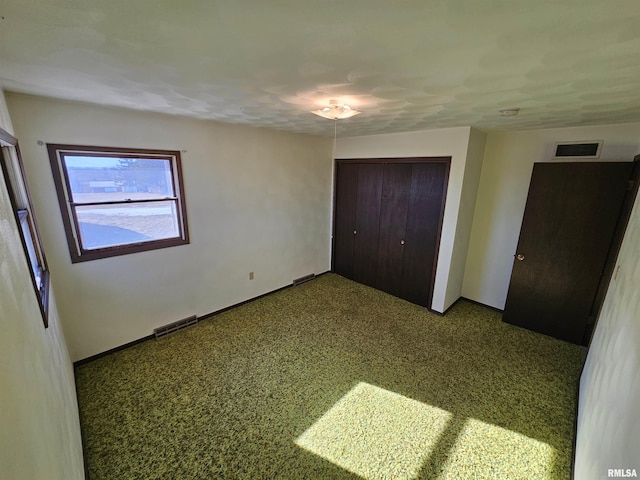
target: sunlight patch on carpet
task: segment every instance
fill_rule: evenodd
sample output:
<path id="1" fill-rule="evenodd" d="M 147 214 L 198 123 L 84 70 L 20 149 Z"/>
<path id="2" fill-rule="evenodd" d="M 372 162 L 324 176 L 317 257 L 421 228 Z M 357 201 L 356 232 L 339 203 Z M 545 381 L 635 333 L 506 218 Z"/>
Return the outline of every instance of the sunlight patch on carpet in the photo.
<path id="1" fill-rule="evenodd" d="M 415 479 L 452 416 L 449 412 L 361 381 L 334 405 L 334 406 L 296 440 L 297 445 L 347 470 L 368 480 L 379 479 Z"/>
<path id="2" fill-rule="evenodd" d="M 557 453 L 555 448 L 545 443 L 513 431 L 475 419 L 469 418 L 458 436 L 455 444 L 451 450 L 447 461 L 439 478 L 456 478 L 462 473 L 466 473 L 469 478 L 496 479 L 515 478 L 530 479 L 534 478 L 539 480 L 554 479 L 558 476 L 554 471 Z"/>

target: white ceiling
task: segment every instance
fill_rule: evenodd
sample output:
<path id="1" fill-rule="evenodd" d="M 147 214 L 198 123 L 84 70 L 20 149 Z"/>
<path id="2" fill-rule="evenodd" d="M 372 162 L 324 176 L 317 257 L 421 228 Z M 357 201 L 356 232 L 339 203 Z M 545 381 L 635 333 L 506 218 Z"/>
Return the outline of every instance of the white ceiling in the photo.
<path id="1" fill-rule="evenodd" d="M 640 121 L 640 0 L 143 0 L 0 0 L 0 82 L 7 90 L 313 134 L 333 135 L 333 122 L 307 113 L 336 98 L 364 111 L 361 115 L 340 122 L 339 136 L 395 132 L 468 125 L 486 129 L 515 129 L 634 122 Z M 521 107 L 520 116 L 508 118 L 498 116 L 499 108 Z"/>

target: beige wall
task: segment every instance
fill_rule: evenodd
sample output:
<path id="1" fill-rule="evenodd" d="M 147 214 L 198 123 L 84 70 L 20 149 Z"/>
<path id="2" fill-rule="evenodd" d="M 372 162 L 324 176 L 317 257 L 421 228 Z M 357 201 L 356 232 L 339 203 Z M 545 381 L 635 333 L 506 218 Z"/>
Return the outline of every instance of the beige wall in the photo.
<path id="1" fill-rule="evenodd" d="M 471 127 L 469 138 L 463 183 L 461 191 L 460 204 L 456 226 L 454 255 L 451 262 L 450 277 L 457 280 L 447 282 L 446 306 L 450 306 L 454 302 L 462 295 L 463 282 L 468 254 L 475 207 L 477 199 L 479 183 L 484 156 L 487 134 Z"/>
<path id="2" fill-rule="evenodd" d="M 54 292 L 55 280 L 52 285 L 49 313 L 49 327 L 45 330 L 4 181 L 0 175 L 0 332 L 0 471 L 0 478 L 8 480 L 72 480 L 84 478 L 81 440 L 72 364 L 69 357 L 58 315 Z M 7 115 L 2 115 L 2 128 L 12 130 Z M 3 95 L 0 90 L 0 112 L 5 111 Z"/>
<path id="3" fill-rule="evenodd" d="M 330 139 L 140 112 L 13 94 L 8 94 L 7 99 L 12 120 L 19 135 L 26 167 L 52 270 L 58 285 L 58 300 L 73 360 L 81 359 L 151 334 L 153 328 L 194 314 L 203 315 L 289 284 L 296 278 L 311 273 L 321 273 L 329 270 L 331 176 L 332 168 Z M 58 143 L 185 150 L 182 160 L 191 243 L 187 245 L 71 265 L 45 146 L 36 145 L 38 140 L 48 143 Z M 249 281 L 249 271 L 255 272 L 255 280 Z"/>
<path id="4" fill-rule="evenodd" d="M 612 280 L 595 331 L 581 379 L 576 451 L 575 478 L 582 480 L 597 480 L 607 477 L 608 469 L 634 468 L 640 476 L 640 459 L 638 452 L 640 441 L 640 257 L 640 202 L 637 199 L 617 262 L 619 270 Z"/>
<path id="5" fill-rule="evenodd" d="M 0 88 L 0 127 L 6 131 L 13 135 L 14 133 L 14 129 L 13 124 L 9 115 L 8 108 L 6 102 L 4 91 Z"/>
<path id="6" fill-rule="evenodd" d="M 432 305 L 433 310 L 444 312 L 460 295 L 464 271 L 464 261 L 458 261 L 466 256 L 468 240 L 464 233 L 465 229 L 470 230 L 475 200 L 473 193 L 476 187 L 480 170 L 481 157 L 477 156 L 478 144 L 484 135 L 478 131 L 474 136 L 474 152 L 468 159 L 469 143 L 472 129 L 468 127 L 461 127 L 426 131 L 343 138 L 338 139 L 336 149 L 336 158 L 368 158 L 438 156 L 452 156 L 441 240 Z M 463 185 L 466 181 L 466 190 L 463 196 Z M 466 195 L 468 190 L 472 195 Z"/>
<path id="7" fill-rule="evenodd" d="M 640 153 L 640 123 L 619 125 L 549 129 L 514 132 L 490 132 L 487 139 L 466 265 L 462 292 L 463 296 L 500 309 L 504 308 L 517 243 L 534 162 L 551 161 L 555 142 L 565 141 L 604 140 L 600 161 L 631 161 L 636 154 Z"/>

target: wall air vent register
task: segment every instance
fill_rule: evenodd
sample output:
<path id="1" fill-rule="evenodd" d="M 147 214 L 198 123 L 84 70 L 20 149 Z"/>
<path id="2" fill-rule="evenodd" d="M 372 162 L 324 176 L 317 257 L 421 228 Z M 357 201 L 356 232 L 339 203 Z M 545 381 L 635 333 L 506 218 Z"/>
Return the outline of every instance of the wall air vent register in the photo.
<path id="1" fill-rule="evenodd" d="M 566 159 L 570 158 L 593 159 L 599 159 L 603 141 L 599 140 L 597 141 L 588 141 L 566 142 L 559 142 L 555 144 L 554 153 L 554 159 Z"/>

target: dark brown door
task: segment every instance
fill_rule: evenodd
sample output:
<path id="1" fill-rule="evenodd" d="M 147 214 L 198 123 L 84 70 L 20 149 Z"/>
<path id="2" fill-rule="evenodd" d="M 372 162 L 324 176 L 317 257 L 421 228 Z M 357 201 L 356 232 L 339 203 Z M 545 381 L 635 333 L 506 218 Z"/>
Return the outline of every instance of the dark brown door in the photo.
<path id="1" fill-rule="evenodd" d="M 403 242 L 404 253 L 403 272 L 400 296 L 414 303 L 430 308 L 434 281 L 444 207 L 445 192 L 448 178 L 448 164 L 442 163 L 413 164 L 408 209 L 406 230 Z"/>
<path id="2" fill-rule="evenodd" d="M 354 262 L 354 233 L 356 222 L 357 187 L 358 177 L 358 164 L 337 164 L 336 171 L 336 210 L 334 230 L 333 270 L 344 277 L 353 278 Z"/>
<path id="3" fill-rule="evenodd" d="M 383 171 L 384 164 L 359 164 L 358 169 L 358 175 L 356 201 L 356 212 L 354 233 L 353 280 L 371 286 L 375 287 L 378 262 L 378 248 L 379 222 L 381 206 Z"/>
<path id="4" fill-rule="evenodd" d="M 632 163 L 536 163 L 534 167 L 503 317 L 506 322 L 578 344 L 582 343 L 594 299 L 601 277 L 632 169 Z"/>
<path id="5" fill-rule="evenodd" d="M 405 241 L 405 235 L 411 188 L 412 172 L 412 164 L 388 164 L 384 166 L 378 249 L 378 266 L 376 280 L 376 288 L 400 297 L 402 291 Z"/>

